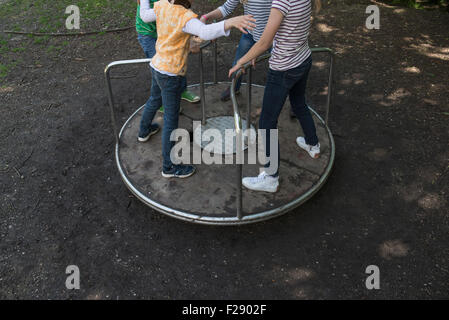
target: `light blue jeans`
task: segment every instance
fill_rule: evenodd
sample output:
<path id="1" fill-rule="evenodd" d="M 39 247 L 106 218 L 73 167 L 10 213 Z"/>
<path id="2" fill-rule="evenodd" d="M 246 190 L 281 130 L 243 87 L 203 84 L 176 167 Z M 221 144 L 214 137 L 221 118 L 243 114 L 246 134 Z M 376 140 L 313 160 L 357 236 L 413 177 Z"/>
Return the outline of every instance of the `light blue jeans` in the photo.
<path id="1" fill-rule="evenodd" d="M 138 40 L 143 50 L 145 55 L 147 58 L 151 58 L 155 55 L 156 51 L 155 47 L 157 39 L 147 35 L 138 34 Z"/>

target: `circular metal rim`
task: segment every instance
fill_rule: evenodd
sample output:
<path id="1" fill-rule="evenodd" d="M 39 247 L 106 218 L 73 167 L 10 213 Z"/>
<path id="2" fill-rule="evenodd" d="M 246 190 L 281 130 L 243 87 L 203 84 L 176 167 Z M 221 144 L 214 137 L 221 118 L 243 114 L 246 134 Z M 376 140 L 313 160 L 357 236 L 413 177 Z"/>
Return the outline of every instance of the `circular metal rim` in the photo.
<path id="1" fill-rule="evenodd" d="M 301 205 L 308 200 L 322 188 L 330 174 L 335 160 L 335 144 L 332 133 L 321 116 L 313 109 L 309 107 L 313 114 L 321 121 L 325 128 L 329 137 L 331 152 L 328 164 L 324 172 L 316 183 L 306 192 L 296 199 L 282 206 L 258 213 L 245 215 L 240 220 L 236 217 L 217 217 L 203 216 L 178 210 L 168 207 L 150 199 L 133 186 L 123 169 L 120 162 L 119 149 L 119 144 L 116 142 L 115 155 L 115 159 L 121 178 L 129 190 L 140 200 L 145 204 L 155 210 L 162 213 L 175 218 L 193 223 L 208 225 L 220 225 L 224 226 L 249 224 L 263 221 L 278 217 L 292 210 Z M 122 127 L 119 134 L 119 140 L 128 123 L 144 106 L 141 106 L 128 118 Z M 230 82 L 208 82 L 203 85 L 226 84 L 230 84 Z M 265 88 L 261 85 L 252 84 L 253 87 Z M 197 87 L 201 84 L 194 84 L 187 87 Z"/>

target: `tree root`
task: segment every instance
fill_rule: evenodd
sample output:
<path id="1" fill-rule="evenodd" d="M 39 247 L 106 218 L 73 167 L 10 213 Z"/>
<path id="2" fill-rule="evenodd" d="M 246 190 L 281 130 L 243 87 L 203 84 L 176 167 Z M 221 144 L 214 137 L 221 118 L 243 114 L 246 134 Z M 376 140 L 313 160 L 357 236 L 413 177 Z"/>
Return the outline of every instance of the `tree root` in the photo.
<path id="1" fill-rule="evenodd" d="M 54 37 L 61 36 L 82 36 L 96 34 L 103 33 L 120 32 L 128 30 L 132 28 L 134 28 L 134 26 L 130 26 L 128 27 L 120 28 L 104 30 L 74 33 L 46 33 L 32 32 L 14 31 L 6 30 L 0 31 L 1 33 L 10 34 L 30 35 L 37 36 L 56 36 Z"/>

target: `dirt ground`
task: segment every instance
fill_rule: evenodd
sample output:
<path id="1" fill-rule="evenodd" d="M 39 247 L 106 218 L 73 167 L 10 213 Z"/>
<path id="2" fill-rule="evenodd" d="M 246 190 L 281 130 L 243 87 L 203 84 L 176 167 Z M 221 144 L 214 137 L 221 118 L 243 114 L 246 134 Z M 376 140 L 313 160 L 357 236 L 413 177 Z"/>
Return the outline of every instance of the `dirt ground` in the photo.
<path id="1" fill-rule="evenodd" d="M 144 57 L 133 30 L 96 36 L 52 38 L 45 47 L 24 36 L 15 35 L 8 39 L 10 45 L 26 44 L 26 50 L 16 53 L 21 62 L 0 82 L 0 191 L 0 299 L 182 299 L 364 299 L 449 298 L 449 214 L 448 210 L 449 174 L 449 88 L 449 13 L 438 10 L 417 10 L 381 5 L 381 29 L 365 30 L 366 8 L 370 1 L 357 3 L 331 1 L 314 19 L 310 40 L 312 46 L 326 46 L 336 50 L 335 91 L 330 117 L 330 127 L 336 140 L 336 160 L 332 174 L 323 189 L 304 205 L 278 219 L 241 227 L 214 227 L 191 224 L 158 214 L 133 197 L 121 181 L 113 159 L 114 143 L 103 74 L 104 67 L 111 61 Z M 113 72 L 117 111 L 121 122 L 146 101 L 149 91 L 149 72 L 146 66 L 119 69 Z M 309 84 L 308 99 L 319 108 L 324 105 L 326 90 L 325 60 L 317 57 Z M 225 80 L 239 36 L 234 30 L 231 37 L 220 40 L 219 79 Z M 76 264 L 81 271 L 81 290 L 70 291 L 65 288 L 66 266 Z M 380 290 L 367 290 L 365 268 L 376 264 L 380 270 Z M 190 57 L 189 83 L 198 83 L 197 58 Z M 266 68 L 258 66 L 255 78 L 257 83 L 264 84 Z M 212 4 L 198 1 L 194 9 L 202 12 L 214 8 Z M 65 43 L 60 51 L 47 49 Z M 4 19 L 0 24 L 0 31 L 7 27 Z"/>

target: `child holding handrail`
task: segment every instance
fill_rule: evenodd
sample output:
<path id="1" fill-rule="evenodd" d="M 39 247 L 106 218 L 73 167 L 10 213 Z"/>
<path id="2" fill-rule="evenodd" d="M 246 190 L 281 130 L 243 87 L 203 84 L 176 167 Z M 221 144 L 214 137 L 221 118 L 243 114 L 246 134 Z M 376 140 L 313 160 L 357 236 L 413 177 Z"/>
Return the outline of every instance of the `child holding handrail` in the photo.
<path id="1" fill-rule="evenodd" d="M 299 121 L 304 133 L 304 137 L 297 137 L 296 142 L 298 146 L 306 151 L 313 158 L 318 158 L 320 154 L 320 147 L 313 118 L 305 101 L 305 93 L 308 76 L 312 63 L 311 51 L 308 44 L 311 15 L 311 0 L 273 0 L 271 11 L 265 30 L 259 41 L 252 47 L 246 55 L 241 58 L 229 72 L 229 77 L 244 65 L 258 57 L 273 45 L 263 100 L 262 112 L 259 121 L 259 129 L 265 130 L 264 139 L 265 154 L 270 160 L 270 129 L 277 129 L 277 122 L 287 97 L 289 97 L 292 109 Z M 256 177 L 244 177 L 242 183 L 246 188 L 257 191 L 276 192 L 279 186 L 279 169 L 277 165 L 275 172 L 267 173 L 270 163 L 266 163 L 264 170 Z M 277 153 L 277 164 L 280 164 L 279 148 L 275 148 Z M 316 0 L 316 4 L 319 9 L 320 1 Z"/>
<path id="2" fill-rule="evenodd" d="M 231 28 L 236 28 L 245 33 L 255 27 L 255 19 L 249 15 L 236 17 L 212 24 L 206 25 L 197 19 L 197 15 L 189 9 L 193 0 L 161 0 L 155 3 L 153 9 L 150 8 L 149 0 L 141 0 L 140 17 L 145 22 L 156 21 L 158 29 L 158 39 L 156 45 L 156 52 L 150 64 L 152 68 L 152 80 L 151 95 L 149 101 L 145 106 L 141 120 L 141 131 L 138 136 L 149 136 L 158 131 L 160 126 L 152 123 L 157 110 L 163 104 L 165 109 L 164 116 L 164 124 L 162 132 L 162 153 L 163 157 L 162 176 L 167 178 L 171 177 L 184 178 L 191 176 L 195 171 L 195 166 L 180 164 L 176 165 L 171 161 L 170 153 L 174 144 L 170 139 L 172 131 L 178 127 L 178 123 L 181 94 L 185 89 L 186 85 L 185 78 L 191 35 L 197 36 L 204 40 L 212 40 L 222 36 L 228 36 Z"/>
<path id="3" fill-rule="evenodd" d="M 244 8 L 244 13 L 247 14 L 253 15 L 257 21 L 257 25 L 255 29 L 243 34 L 240 39 L 235 55 L 233 67 L 239 59 L 244 56 L 259 39 L 262 35 L 269 17 L 270 13 L 272 0 L 227 0 L 223 5 L 212 11 L 202 16 L 200 20 L 205 23 L 208 21 L 218 20 L 226 17 L 232 13 L 241 2 Z M 230 88 L 228 87 L 221 95 L 221 100 L 226 101 L 230 99 Z M 238 95 L 241 84 L 242 77 L 238 77 L 235 89 Z"/>

